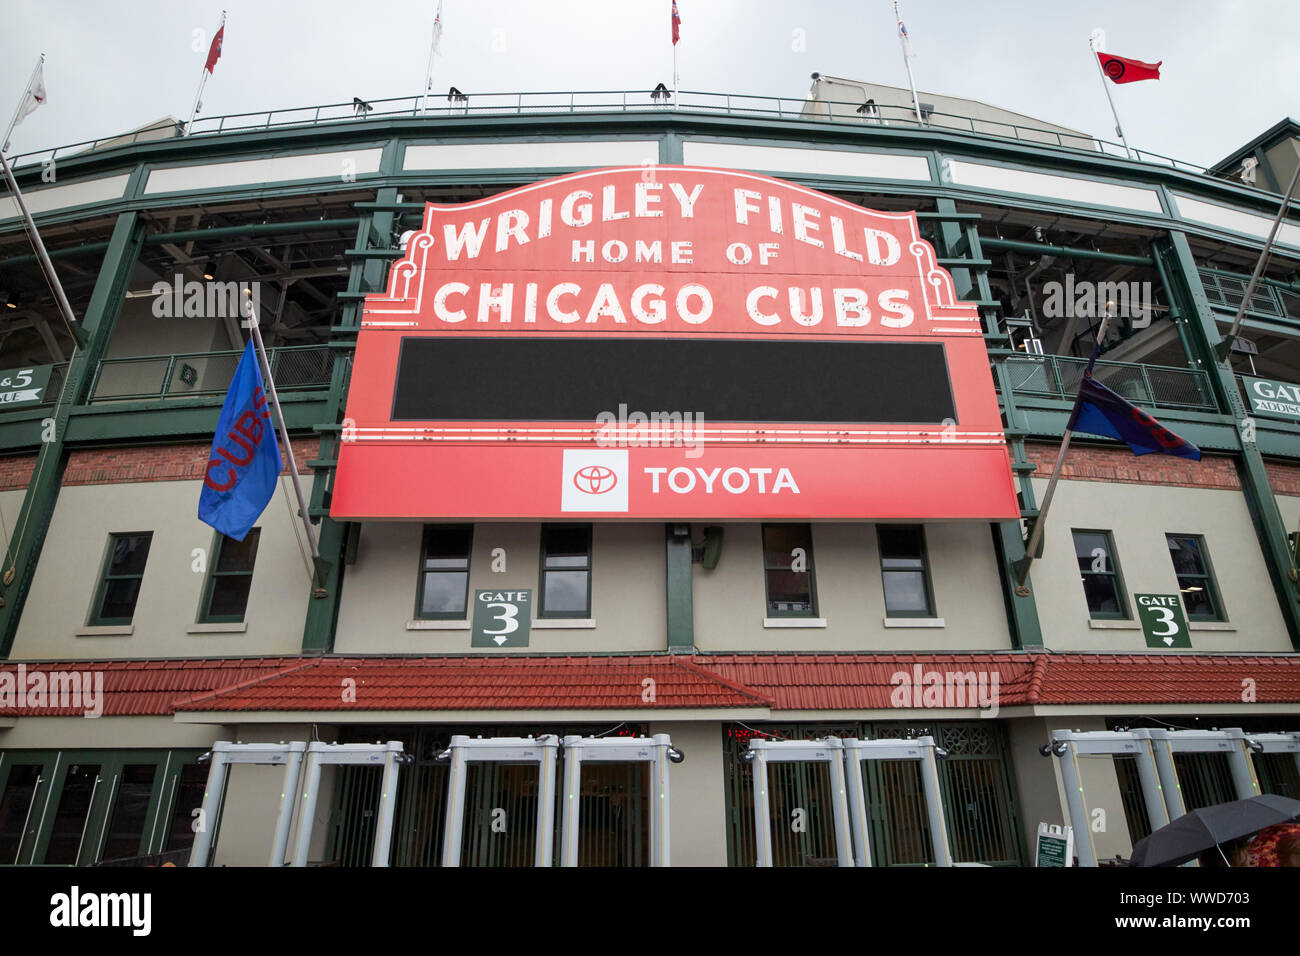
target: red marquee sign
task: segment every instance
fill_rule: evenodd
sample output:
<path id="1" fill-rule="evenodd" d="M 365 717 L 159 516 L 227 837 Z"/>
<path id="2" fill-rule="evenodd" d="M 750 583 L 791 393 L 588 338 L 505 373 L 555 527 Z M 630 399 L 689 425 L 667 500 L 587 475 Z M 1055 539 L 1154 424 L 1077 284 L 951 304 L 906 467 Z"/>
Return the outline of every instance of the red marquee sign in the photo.
<path id="1" fill-rule="evenodd" d="M 1012 519 L 1019 512 L 977 307 L 956 301 L 952 280 L 920 235 L 915 213 L 879 213 L 769 177 L 716 169 L 663 166 L 600 170 L 560 177 L 463 205 L 427 205 L 421 230 L 409 235 L 384 293 L 366 296 L 330 513 L 341 519 Z"/>

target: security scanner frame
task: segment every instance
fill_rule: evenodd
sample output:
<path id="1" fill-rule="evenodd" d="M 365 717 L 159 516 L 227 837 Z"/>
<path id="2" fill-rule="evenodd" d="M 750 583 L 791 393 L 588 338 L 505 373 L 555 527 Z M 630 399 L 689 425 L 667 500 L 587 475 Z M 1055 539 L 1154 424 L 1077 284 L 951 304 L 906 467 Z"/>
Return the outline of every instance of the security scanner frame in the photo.
<path id="1" fill-rule="evenodd" d="M 1260 793 L 1256 774 L 1249 753 L 1248 737 L 1240 728 L 1172 731 L 1160 728 L 1133 731 L 1150 737 L 1170 819 L 1176 819 L 1187 812 L 1173 759 L 1174 753 L 1223 753 L 1228 757 L 1231 776 L 1238 798 L 1246 798 Z"/>
<path id="2" fill-rule="evenodd" d="M 1135 757 L 1144 801 L 1152 829 L 1157 829 L 1169 823 L 1168 810 L 1162 792 L 1162 777 L 1158 774 L 1151 740 L 1146 730 L 1124 731 L 1083 731 L 1053 730 L 1051 743 L 1040 749 L 1045 756 L 1054 755 L 1060 759 L 1060 767 L 1072 828 L 1076 836 L 1074 847 L 1078 855 L 1080 866 L 1097 867 L 1097 858 L 1088 816 L 1083 800 L 1083 789 L 1077 760 L 1081 756 Z"/>
<path id="3" fill-rule="evenodd" d="M 1246 739 L 1247 745 L 1254 751 L 1258 753 L 1289 753 L 1293 754 L 1297 767 L 1297 771 L 1300 772 L 1300 732 L 1290 732 L 1288 733 L 1269 733 L 1247 734 Z"/>
<path id="4" fill-rule="evenodd" d="M 323 765 L 343 765 L 384 766 L 380 794 L 380 802 L 371 867 L 387 867 L 390 850 L 400 763 L 411 761 L 399 740 L 373 744 L 328 744 L 313 741 L 307 748 L 305 779 L 293 863 L 295 867 L 306 867 Z"/>
<path id="5" fill-rule="evenodd" d="M 442 867 L 459 867 L 461 854 L 467 766 L 471 762 L 484 762 L 537 764 L 539 776 L 538 801 L 534 866 L 550 867 L 553 848 L 553 824 L 555 807 L 556 763 L 559 741 L 553 733 L 535 737 L 470 738 L 466 735 L 453 735 L 449 748 L 438 755 L 438 760 L 449 760 L 447 808 L 445 816 Z"/>
<path id="6" fill-rule="evenodd" d="M 203 867 L 208 864 L 219 815 L 228 783 L 229 767 L 233 765 L 272 765 L 285 767 L 285 775 L 270 856 L 270 866 L 282 866 L 287 848 L 303 758 L 308 745 L 304 742 L 250 743 L 215 741 L 209 753 L 211 764 L 201 807 L 200 828 L 196 834 L 188 865 L 192 867 Z"/>
<path id="7" fill-rule="evenodd" d="M 932 736 L 925 735 L 917 738 L 869 740 L 844 738 L 842 742 L 848 774 L 848 793 L 857 866 L 872 866 L 866 798 L 862 778 L 862 762 L 876 760 L 918 761 L 925 800 L 936 867 L 949 867 L 953 865 L 939 785 L 936 757 L 941 753 Z"/>
<path id="8" fill-rule="evenodd" d="M 768 792 L 768 764 L 791 762 L 826 763 L 830 767 L 832 791 L 832 809 L 835 832 L 838 865 L 842 867 L 854 866 L 851 845 L 850 818 L 846 790 L 844 762 L 844 743 L 840 738 L 830 737 L 816 740 L 777 740 L 751 739 L 744 758 L 752 763 L 756 838 L 756 867 L 772 867 L 772 833 Z"/>
<path id="9" fill-rule="evenodd" d="M 565 775 L 564 783 L 565 797 L 562 813 L 560 866 L 575 868 L 578 864 L 578 836 L 580 817 L 581 772 L 584 763 L 611 763 L 650 762 L 652 805 L 649 812 L 651 867 L 668 867 L 670 860 L 669 762 L 680 762 L 685 756 L 672 746 L 669 734 L 656 734 L 651 737 L 615 738 L 565 736 L 562 741 Z"/>

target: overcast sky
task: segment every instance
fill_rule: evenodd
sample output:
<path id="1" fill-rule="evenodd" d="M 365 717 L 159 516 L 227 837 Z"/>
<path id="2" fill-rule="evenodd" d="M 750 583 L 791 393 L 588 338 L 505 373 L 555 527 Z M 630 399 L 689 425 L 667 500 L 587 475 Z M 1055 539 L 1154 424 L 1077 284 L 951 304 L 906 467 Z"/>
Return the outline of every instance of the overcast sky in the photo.
<path id="1" fill-rule="evenodd" d="M 1286 116 L 1300 116 L 1300 0 L 982 0 L 904 0 L 901 8 L 917 54 L 913 62 L 918 89 L 984 101 L 1113 140 L 1109 110 L 1086 40 L 1094 27 L 1106 29 L 1109 52 L 1163 64 L 1161 80 L 1111 87 L 1131 145 L 1202 164 L 1213 163 Z M 0 0 L 0 121 L 7 123 L 41 51 L 49 102 L 14 131 L 13 152 L 18 153 L 120 133 L 168 115 L 187 118 L 222 0 Z M 229 12 L 223 55 L 204 95 L 203 116 L 418 94 L 422 89 L 435 0 L 223 0 Z M 467 92 L 648 89 L 661 80 L 671 86 L 670 0 L 444 0 L 444 34 L 432 86 L 445 95 L 449 84 Z M 890 0 L 678 0 L 682 21 L 679 70 L 682 89 L 803 97 L 813 71 L 903 86 L 907 83 Z"/>

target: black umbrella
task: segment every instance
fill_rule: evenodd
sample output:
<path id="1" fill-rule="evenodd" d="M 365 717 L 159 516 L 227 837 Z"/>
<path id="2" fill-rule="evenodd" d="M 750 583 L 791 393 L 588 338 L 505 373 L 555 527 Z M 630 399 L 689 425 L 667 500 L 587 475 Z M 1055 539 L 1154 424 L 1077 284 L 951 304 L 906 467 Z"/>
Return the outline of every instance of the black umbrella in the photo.
<path id="1" fill-rule="evenodd" d="M 1300 800 L 1267 794 L 1215 805 L 1192 811 L 1147 836 L 1135 845 L 1131 860 L 1131 866 L 1152 867 L 1167 867 L 1180 865 L 1219 845 L 1250 836 L 1269 826 L 1294 820 L 1300 816 Z"/>

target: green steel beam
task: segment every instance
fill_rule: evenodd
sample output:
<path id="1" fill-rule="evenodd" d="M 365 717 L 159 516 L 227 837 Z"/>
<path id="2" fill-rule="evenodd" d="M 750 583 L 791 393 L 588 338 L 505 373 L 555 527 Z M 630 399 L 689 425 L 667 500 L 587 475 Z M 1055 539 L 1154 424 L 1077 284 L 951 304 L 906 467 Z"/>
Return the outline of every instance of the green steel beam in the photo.
<path id="1" fill-rule="evenodd" d="M 334 477 L 333 468 L 314 470 L 308 509 L 313 514 L 320 514 L 318 580 L 309 600 L 301 647 L 304 654 L 323 654 L 333 651 L 344 569 L 349 550 L 355 555 L 360 533 L 347 522 L 337 522 L 326 514 Z M 343 300 L 343 312 L 330 344 L 348 352 L 354 348 L 363 302 L 355 294 L 384 289 L 389 265 L 383 259 L 355 258 L 349 264 L 348 298 Z M 315 430 L 322 437 L 318 460 L 337 460 L 347 393 L 349 361 L 334 362 L 330 389 Z M 392 208 L 398 197 L 397 187 L 380 188 L 356 221 L 355 249 L 367 249 L 373 240 L 387 245 L 397 215 Z M 384 145 L 380 163 L 380 174 L 390 176 L 400 171 L 403 143 L 395 138 Z"/>
<path id="2" fill-rule="evenodd" d="M 1236 433 L 1239 454 L 1237 465 L 1243 492 L 1293 647 L 1300 651 L 1300 596 L 1297 592 L 1296 571 L 1284 521 L 1279 510 L 1263 458 L 1256 442 L 1243 440 L 1244 422 L 1250 416 L 1243 403 L 1231 368 L 1215 359 L 1215 348 L 1221 340 L 1214 314 L 1207 297 L 1186 234 L 1173 229 L 1159 244 L 1158 251 L 1165 256 L 1171 279 L 1183 296 L 1182 311 L 1188 318 L 1192 340 L 1207 371 L 1222 408 L 1227 409 L 1242 430 Z"/>
<path id="3" fill-rule="evenodd" d="M 62 392 L 63 400 L 44 423 L 53 427 L 43 431 L 41 446 L 20 514 L 14 524 L 10 544 L 13 565 L 7 562 L 0 576 L 0 595 L 4 602 L 0 610 L 0 658 L 8 658 L 44 540 L 57 501 L 66 460 L 65 449 L 73 408 L 85 399 L 93 373 L 105 351 L 142 246 L 143 235 L 138 212 L 126 212 L 118 217 L 81 325 L 87 337 L 87 347 L 77 349 L 71 359 Z M 138 169 L 135 179 L 144 174 Z"/>
<path id="4" fill-rule="evenodd" d="M 329 231 L 355 227 L 361 221 L 355 217 L 347 218 L 304 220 L 282 222 L 256 223 L 146 235 L 145 245 L 156 245 L 166 243 L 177 243 L 243 236 L 276 235 L 285 233 Z"/>
<path id="5" fill-rule="evenodd" d="M 693 612 L 692 543 L 689 524 L 668 523 L 666 527 L 666 569 L 667 641 L 668 651 L 676 653 L 691 653 L 694 649 Z"/>
<path id="6" fill-rule="evenodd" d="M 1151 256 L 1144 256 L 1106 252 L 1084 248 L 1053 245 L 1029 241 L 1010 240 L 993 237 L 981 237 L 981 246 L 986 249 L 1014 251 L 1035 255 L 1046 255 L 1097 260 L 1134 265 L 1152 266 L 1153 261 Z"/>
<path id="7" fill-rule="evenodd" d="M 1024 558 L 1024 539 L 1019 521 L 1004 521 L 990 524 L 1012 645 L 1018 648 L 1037 647 L 1043 644 L 1041 628 L 1032 589 L 1032 579 L 1027 578 L 1023 586 L 1018 584 L 1013 569 L 1014 563 Z M 977 222 L 959 220 L 955 202 L 948 198 L 940 198 L 935 202 L 938 216 L 938 236 L 942 250 L 948 256 L 953 256 L 958 249 L 965 249 L 973 260 L 983 260 L 985 242 L 979 234 Z M 957 297 L 960 301 L 973 295 L 985 301 L 993 299 L 986 267 L 951 269 Z M 1013 429 L 1017 425 L 1014 398 L 1001 365 L 995 367 L 1002 390 L 1007 425 Z M 1027 473 L 1017 473 L 1022 511 L 1035 508 L 1033 490 Z M 1023 437 L 1014 434 L 1008 438 L 1008 449 L 1014 464 L 1026 465 Z M 998 334 L 995 315 L 991 309 L 982 309 L 987 333 Z"/>

